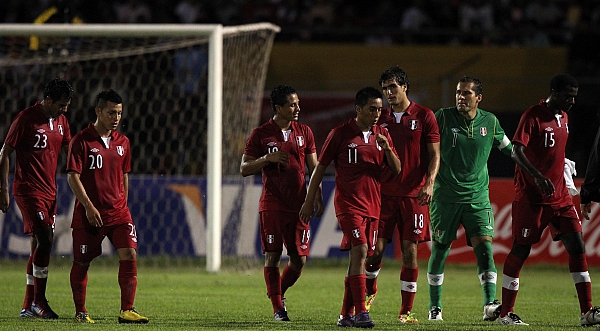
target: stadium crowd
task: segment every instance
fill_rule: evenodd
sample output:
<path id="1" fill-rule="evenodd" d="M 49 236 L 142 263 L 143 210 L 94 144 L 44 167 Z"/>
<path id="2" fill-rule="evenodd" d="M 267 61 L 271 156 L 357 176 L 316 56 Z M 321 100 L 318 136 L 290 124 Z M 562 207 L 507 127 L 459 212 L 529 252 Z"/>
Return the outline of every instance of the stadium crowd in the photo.
<path id="1" fill-rule="evenodd" d="M 145 0 L 100 0 L 92 2 L 80 0 L 9 0 L 0 2 L 0 22 L 11 23 L 26 23 L 36 21 L 48 8 L 57 7 L 55 17 L 47 21 L 56 23 L 73 22 L 72 17 L 78 16 L 87 23 L 220 23 L 226 25 L 234 25 L 259 22 L 271 22 L 282 27 L 282 31 L 278 36 L 278 41 L 335 42 L 358 42 L 382 44 L 399 43 L 458 44 L 484 44 L 541 47 L 568 44 L 577 30 L 600 31 L 600 0 L 532 0 L 528 1 L 508 0 L 413 0 L 397 2 L 390 0 L 361 1 L 325 0 L 237 0 L 224 2 L 215 0 Z"/>

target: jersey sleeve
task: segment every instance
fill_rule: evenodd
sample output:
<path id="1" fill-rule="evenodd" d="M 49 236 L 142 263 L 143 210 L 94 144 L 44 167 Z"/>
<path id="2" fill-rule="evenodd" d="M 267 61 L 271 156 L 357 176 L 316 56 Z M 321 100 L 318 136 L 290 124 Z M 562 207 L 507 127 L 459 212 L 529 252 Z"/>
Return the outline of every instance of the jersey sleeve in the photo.
<path id="1" fill-rule="evenodd" d="M 320 164 L 329 165 L 333 161 L 339 148 L 338 148 L 340 143 L 338 138 L 339 134 L 338 128 L 335 128 L 330 131 L 325 141 L 318 159 Z"/>
<path id="2" fill-rule="evenodd" d="M 123 173 L 130 173 L 131 171 L 131 151 L 129 138 L 125 137 L 125 144 L 124 149 L 125 147 L 125 153 L 123 163 Z"/>
<path id="3" fill-rule="evenodd" d="M 528 109 L 522 116 L 520 120 L 514 136 L 512 140 L 513 143 L 519 143 L 523 145 L 523 146 L 527 146 L 530 140 L 531 136 L 534 131 L 535 124 L 534 117 L 530 116 L 530 112 Z"/>
<path id="4" fill-rule="evenodd" d="M 438 123 L 433 111 L 425 111 L 424 124 L 425 141 L 428 143 L 436 143 L 440 142 L 440 136 Z"/>
<path id="5" fill-rule="evenodd" d="M 258 136 L 258 130 L 256 129 L 252 131 L 252 132 L 248 138 L 245 145 L 244 154 L 250 156 L 257 158 L 263 156 L 263 152 L 260 146 L 260 140 Z"/>
<path id="6" fill-rule="evenodd" d="M 84 146 L 83 139 L 81 139 L 81 134 L 72 139 L 69 146 L 69 150 L 67 160 L 67 172 L 73 171 L 81 174 L 83 169 L 83 165 L 85 157 L 85 150 Z"/>
<path id="7" fill-rule="evenodd" d="M 309 126 L 305 126 L 305 130 L 306 144 L 305 154 L 307 155 L 316 153 L 316 145 L 313 133 Z"/>
<path id="8" fill-rule="evenodd" d="M 4 143 L 5 144 L 13 148 L 17 147 L 18 143 L 22 138 L 24 134 L 25 130 L 24 121 L 22 120 L 23 116 L 20 112 L 15 118 L 12 123 L 9 130 Z"/>
<path id="9" fill-rule="evenodd" d="M 64 117 L 63 125 L 64 129 L 63 130 L 63 138 L 61 146 L 69 145 L 72 138 L 70 128 L 70 126 L 64 115 L 60 115 Z"/>

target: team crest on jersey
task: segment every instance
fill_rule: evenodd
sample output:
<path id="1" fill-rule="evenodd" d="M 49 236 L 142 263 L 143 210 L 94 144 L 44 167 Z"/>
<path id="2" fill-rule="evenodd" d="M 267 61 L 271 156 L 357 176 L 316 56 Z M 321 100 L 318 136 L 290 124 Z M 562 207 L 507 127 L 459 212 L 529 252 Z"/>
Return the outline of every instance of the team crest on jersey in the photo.
<path id="1" fill-rule="evenodd" d="M 117 153 L 121 156 L 125 155 L 124 154 L 124 150 L 123 146 L 120 145 L 116 147 Z"/>
<path id="2" fill-rule="evenodd" d="M 303 136 L 296 136 L 296 139 L 298 146 L 302 147 L 303 145 L 304 147 L 304 140 Z"/>
<path id="3" fill-rule="evenodd" d="M 523 229 L 522 232 L 522 237 L 525 238 L 529 237 L 530 233 L 530 229 Z"/>
<path id="4" fill-rule="evenodd" d="M 409 129 L 412 130 L 417 130 L 418 128 L 418 120 L 410 120 L 409 123 Z"/>
<path id="5" fill-rule="evenodd" d="M 80 245 L 80 251 L 82 254 L 86 254 L 87 252 L 87 245 Z"/>
<path id="6" fill-rule="evenodd" d="M 486 136 L 487 134 L 487 129 L 486 127 L 482 127 L 481 126 L 480 131 L 481 136 Z"/>
<path id="7" fill-rule="evenodd" d="M 62 135 L 63 135 L 63 127 L 60 123 L 58 126 L 59 133 Z"/>

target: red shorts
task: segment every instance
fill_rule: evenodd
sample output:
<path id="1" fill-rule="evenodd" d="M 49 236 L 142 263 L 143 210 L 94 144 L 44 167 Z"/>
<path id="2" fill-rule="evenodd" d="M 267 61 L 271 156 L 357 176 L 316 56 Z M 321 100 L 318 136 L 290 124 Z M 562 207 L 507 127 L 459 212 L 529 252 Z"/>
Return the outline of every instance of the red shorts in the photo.
<path id="1" fill-rule="evenodd" d="M 581 224 L 575 206 L 571 204 L 562 206 L 550 205 L 533 204 L 514 201 L 512 205 L 512 232 L 516 243 L 523 245 L 532 245 L 539 242 L 542 234 L 545 228 L 549 227 L 554 241 L 558 241 L 561 234 L 582 232 Z"/>
<path id="2" fill-rule="evenodd" d="M 283 245 L 285 245 L 288 255 L 308 256 L 310 248 L 310 225 L 301 221 L 299 213 L 275 211 L 263 211 L 259 213 L 260 215 L 260 224 L 261 246 L 263 252 L 281 252 L 283 249 Z"/>
<path id="3" fill-rule="evenodd" d="M 15 201 L 22 214 L 23 224 L 23 233 L 32 234 L 34 229 L 50 227 L 54 230 L 55 226 L 55 219 L 57 207 L 55 199 L 51 200 L 38 197 L 14 196 Z"/>
<path id="4" fill-rule="evenodd" d="M 377 238 L 378 228 L 378 219 L 351 214 L 337 214 L 338 224 L 343 233 L 343 237 L 340 246 L 340 250 L 345 251 L 349 250 L 354 246 L 365 244 L 367 244 L 368 252 L 374 251 Z"/>
<path id="5" fill-rule="evenodd" d="M 74 261 L 81 262 L 88 262 L 102 254 L 102 242 L 106 236 L 108 237 L 115 249 L 128 248 L 132 248 L 137 249 L 137 237 L 135 225 L 132 223 L 123 223 L 111 226 L 103 226 L 98 228 L 94 227 L 84 228 L 76 228 L 72 229 L 73 249 Z"/>
<path id="6" fill-rule="evenodd" d="M 404 240 L 418 242 L 431 241 L 430 228 L 429 205 L 420 205 L 417 197 L 406 197 L 388 196 L 382 195 L 382 204 L 379 222 L 379 238 L 384 238 L 391 242 L 396 228 L 398 229 L 399 239 Z"/>

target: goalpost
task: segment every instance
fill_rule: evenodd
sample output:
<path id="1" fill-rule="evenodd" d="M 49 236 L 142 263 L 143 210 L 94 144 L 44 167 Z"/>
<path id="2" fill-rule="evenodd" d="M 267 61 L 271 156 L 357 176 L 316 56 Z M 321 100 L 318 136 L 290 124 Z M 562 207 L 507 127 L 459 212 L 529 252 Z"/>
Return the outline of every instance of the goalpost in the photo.
<path id="1" fill-rule="evenodd" d="M 67 79 L 74 86 L 76 97 L 68 111 L 92 107 L 93 93 L 105 88 L 114 88 L 138 104 L 132 114 L 125 115 L 134 139 L 131 146 L 140 157 L 133 160 L 133 173 L 178 175 L 203 174 L 206 167 L 207 188 L 206 197 L 206 271 L 215 272 L 221 268 L 221 241 L 222 183 L 223 175 L 239 175 L 240 141 L 258 124 L 269 56 L 275 35 L 280 27 L 267 23 L 225 27 L 221 25 L 132 24 L 128 25 L 108 24 L 0 24 L 0 53 L 6 54 L 0 60 L 0 106 L 5 114 L 0 116 L 3 123 L 10 123 L 9 115 L 31 105 L 26 98 L 36 99 L 45 83 L 57 76 Z M 195 146 L 206 124 L 206 148 Z M 89 117 L 82 111 L 75 114 L 83 120 L 70 125 L 83 126 Z M 161 119 L 174 124 L 178 129 L 163 129 Z M 150 119 L 144 111 L 154 111 L 159 119 Z M 144 145 L 150 136 L 159 147 Z M 30 43 L 30 36 L 39 37 L 39 45 Z M 130 68 L 123 77 L 114 77 L 123 71 L 123 67 Z M 90 73 L 103 73 L 102 77 L 86 77 Z M 239 38 L 232 47 L 227 41 Z M 156 92 L 151 85 L 158 81 L 158 86 Z M 223 159 L 236 159 L 224 165 Z M 146 54 L 157 54 L 147 61 Z M 18 85 L 4 84 L 7 80 Z M 206 121 L 201 113 L 206 110 Z M 132 85 L 134 91 L 126 93 Z M 163 71 L 164 77 L 156 78 Z M 225 72 L 229 75 L 224 82 Z"/>

